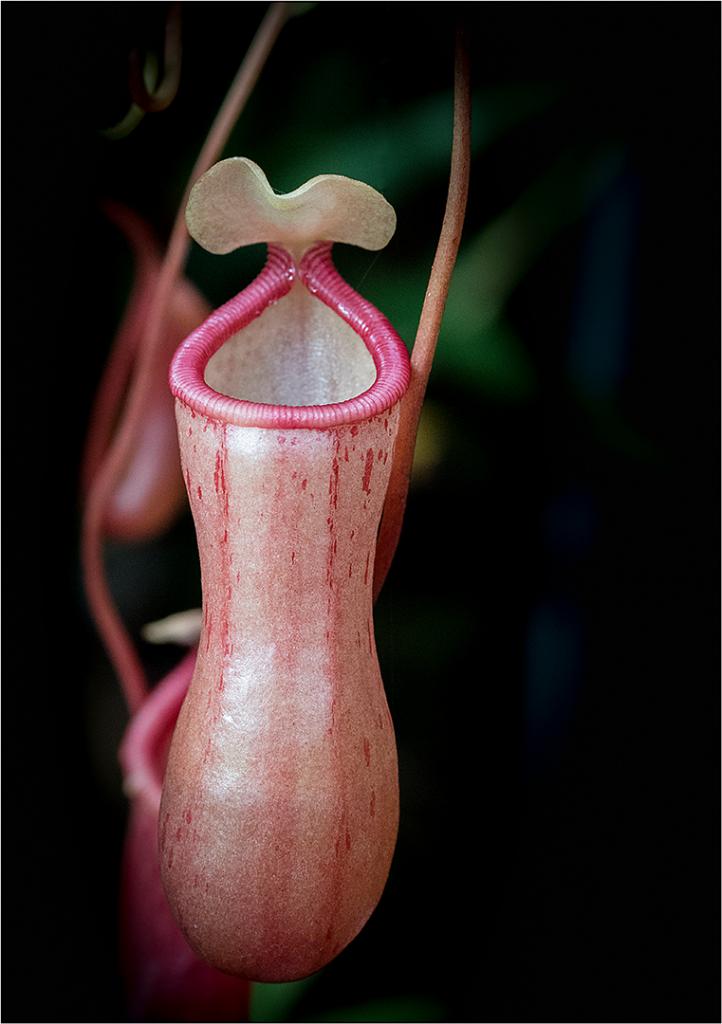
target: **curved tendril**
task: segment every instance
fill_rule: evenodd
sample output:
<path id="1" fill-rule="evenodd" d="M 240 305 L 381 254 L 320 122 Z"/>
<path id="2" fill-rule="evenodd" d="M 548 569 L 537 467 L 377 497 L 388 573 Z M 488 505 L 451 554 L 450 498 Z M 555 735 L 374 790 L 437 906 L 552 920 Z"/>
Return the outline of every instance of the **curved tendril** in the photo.
<path id="1" fill-rule="evenodd" d="M 167 108 L 176 96 L 180 80 L 182 49 L 181 18 L 181 3 L 172 3 L 169 9 L 166 20 L 163 65 L 163 78 L 160 84 L 151 91 L 146 84 L 144 69 L 144 63 L 138 50 L 134 50 L 130 56 L 129 86 L 134 104 L 144 112 L 158 112 Z"/>
<path id="2" fill-rule="evenodd" d="M 122 419 L 89 490 L 82 527 L 82 558 L 86 593 L 91 613 L 118 677 L 131 712 L 136 712 L 148 690 L 147 680 L 136 650 L 115 605 L 106 580 L 103 556 L 104 524 L 108 503 L 135 443 L 139 423 L 152 386 L 151 370 L 161 339 L 161 328 L 173 288 L 187 256 L 190 245 L 183 218 L 191 185 L 218 157 L 253 88 L 289 13 L 289 4 L 273 3 L 269 7 L 232 84 L 197 160 L 175 221 L 144 331 L 138 346 L 138 354 Z"/>
<path id="3" fill-rule="evenodd" d="M 399 430 L 379 534 L 374 572 L 374 601 L 378 596 L 385 581 L 398 544 L 406 503 L 418 424 L 462 232 L 468 193 L 470 171 L 471 101 L 468 51 L 461 32 L 457 32 L 455 65 L 453 131 L 449 186 L 444 217 L 411 356 L 411 382 L 402 403 Z"/>

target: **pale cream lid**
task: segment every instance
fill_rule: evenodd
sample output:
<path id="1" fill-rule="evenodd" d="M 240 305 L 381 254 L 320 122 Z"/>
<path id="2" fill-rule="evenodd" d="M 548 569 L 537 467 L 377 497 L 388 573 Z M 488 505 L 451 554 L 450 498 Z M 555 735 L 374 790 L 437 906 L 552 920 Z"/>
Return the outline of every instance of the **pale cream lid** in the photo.
<path id="1" fill-rule="evenodd" d="M 276 195 L 259 165 L 244 157 L 233 157 L 217 163 L 198 180 L 191 191 L 186 212 L 186 222 L 191 236 L 208 251 L 218 254 L 228 253 L 240 247 L 261 242 L 280 244 L 297 256 L 317 241 L 328 241 L 346 243 L 374 251 L 383 248 L 392 237 L 396 226 L 396 216 L 392 207 L 378 191 L 360 181 L 334 174 L 317 176 L 290 193 Z"/>

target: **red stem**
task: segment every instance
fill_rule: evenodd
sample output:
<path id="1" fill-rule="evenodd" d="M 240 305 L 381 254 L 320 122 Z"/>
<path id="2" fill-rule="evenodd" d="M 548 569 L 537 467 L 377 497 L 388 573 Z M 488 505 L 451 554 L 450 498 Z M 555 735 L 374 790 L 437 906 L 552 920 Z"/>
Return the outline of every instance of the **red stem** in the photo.
<path id="1" fill-rule="evenodd" d="M 389 484 L 378 538 L 374 580 L 374 601 L 378 596 L 385 581 L 399 541 L 406 503 L 418 425 L 452 275 L 459 247 L 466 209 L 470 174 L 471 100 L 468 53 L 460 32 L 456 41 L 453 132 L 449 188 L 445 213 L 411 357 L 411 382 L 402 403 L 400 423 Z"/>
<path id="2" fill-rule="evenodd" d="M 221 107 L 195 165 L 175 221 L 142 338 L 122 420 L 89 491 L 83 523 L 81 543 L 86 593 L 91 613 L 116 672 L 131 712 L 137 711 L 149 688 L 140 659 L 115 605 L 107 583 L 103 558 L 104 522 L 108 503 L 137 440 L 137 430 L 153 384 L 152 368 L 161 342 L 161 329 L 172 291 L 187 257 L 189 242 L 184 220 L 184 212 L 191 186 L 216 160 L 252 90 L 288 15 L 288 4 L 275 2 L 269 8 Z"/>

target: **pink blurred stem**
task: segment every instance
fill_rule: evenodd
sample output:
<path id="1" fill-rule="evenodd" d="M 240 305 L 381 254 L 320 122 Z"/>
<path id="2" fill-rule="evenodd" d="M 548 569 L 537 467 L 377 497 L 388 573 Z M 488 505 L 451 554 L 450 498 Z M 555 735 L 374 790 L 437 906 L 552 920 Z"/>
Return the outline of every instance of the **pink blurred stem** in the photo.
<path id="1" fill-rule="evenodd" d="M 160 794 L 168 748 L 178 713 L 193 674 L 196 658 L 195 649 L 154 689 L 128 727 L 120 752 L 126 791 L 132 803 L 124 853 L 121 914 L 123 964 L 129 996 L 130 1019 L 139 1021 L 220 1022 L 248 1020 L 249 983 L 221 973 L 199 959 L 191 950 L 173 918 L 161 884 L 157 837 Z"/>
<path id="2" fill-rule="evenodd" d="M 449 187 L 444 218 L 411 357 L 411 382 L 402 403 L 399 431 L 394 453 L 392 469 L 379 533 L 374 573 L 374 601 L 378 596 L 385 581 L 399 541 L 406 503 L 418 425 L 452 275 L 459 247 L 466 209 L 470 172 L 471 104 L 468 52 L 459 33 L 456 46 L 453 127 L 453 136 Z"/>
<path id="3" fill-rule="evenodd" d="M 190 187 L 216 160 L 254 85 L 288 14 L 288 4 L 271 5 L 254 39 L 213 125 L 195 166 L 177 215 L 139 346 L 138 355 L 122 420 L 90 488 L 86 504 L 82 533 L 82 553 L 87 599 L 99 632 L 116 671 L 131 712 L 137 710 L 148 690 L 147 680 L 137 652 L 117 610 L 105 578 L 103 544 L 108 505 L 137 441 L 143 410 L 152 398 L 153 380 L 152 370 L 162 338 L 162 326 L 173 289 L 187 256 L 189 241 L 184 222 L 184 211 Z"/>
<path id="4" fill-rule="evenodd" d="M 132 292 L 99 385 L 90 418 L 81 474 L 81 485 L 84 495 L 88 491 L 110 443 L 114 425 L 120 410 L 140 338 L 141 326 L 146 318 L 157 283 L 157 269 L 161 260 L 157 244 L 148 226 L 137 214 L 117 203 L 107 201 L 103 210 L 114 225 L 120 230 L 131 248 L 134 262 L 134 282 Z"/>

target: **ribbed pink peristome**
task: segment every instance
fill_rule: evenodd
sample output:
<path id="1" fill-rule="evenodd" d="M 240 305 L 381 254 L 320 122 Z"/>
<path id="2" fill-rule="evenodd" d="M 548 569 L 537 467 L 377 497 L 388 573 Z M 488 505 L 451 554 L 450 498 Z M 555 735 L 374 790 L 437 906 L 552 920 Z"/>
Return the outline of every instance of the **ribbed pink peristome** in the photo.
<path id="1" fill-rule="evenodd" d="M 267 262 L 261 274 L 245 289 L 215 312 L 182 344 L 172 362 L 169 381 L 172 394 L 195 413 L 236 425 L 289 429 L 321 429 L 334 426 L 357 423 L 384 412 L 398 402 L 408 387 L 410 372 L 408 353 L 401 339 L 385 317 L 340 277 L 331 260 L 332 243 L 322 242 L 307 251 L 297 268 L 291 256 L 281 246 L 269 245 Z M 297 275 L 308 289 L 348 323 L 363 341 L 372 357 L 376 371 L 374 383 L 363 393 L 345 401 L 321 405 L 291 406 L 252 402 L 218 393 L 207 384 L 204 375 L 209 360 L 229 339 L 291 290 Z"/>

